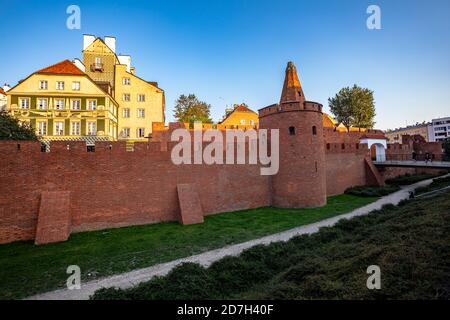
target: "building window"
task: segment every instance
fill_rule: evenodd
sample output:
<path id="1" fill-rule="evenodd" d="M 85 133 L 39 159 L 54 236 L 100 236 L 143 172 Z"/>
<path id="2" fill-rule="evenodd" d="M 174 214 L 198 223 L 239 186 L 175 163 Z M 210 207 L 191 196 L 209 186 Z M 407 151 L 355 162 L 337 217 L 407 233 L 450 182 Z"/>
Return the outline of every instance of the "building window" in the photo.
<path id="1" fill-rule="evenodd" d="M 55 99 L 55 109 L 58 110 L 64 110 L 64 99 Z"/>
<path id="2" fill-rule="evenodd" d="M 48 88 L 48 81 L 44 80 L 40 80 L 42 81 L 39 81 L 39 89 L 43 90 L 47 90 Z"/>
<path id="3" fill-rule="evenodd" d="M 96 110 L 97 104 L 97 100 L 88 100 L 87 102 L 88 106 L 88 110 Z"/>
<path id="4" fill-rule="evenodd" d="M 95 63 L 98 65 L 102 63 L 102 61 L 101 57 L 96 57 L 95 59 Z"/>
<path id="5" fill-rule="evenodd" d="M 76 81 L 77 82 L 72 82 L 72 90 L 77 91 L 81 90 L 80 89 L 80 82 Z"/>
<path id="6" fill-rule="evenodd" d="M 290 128 L 289 126 L 289 135 L 295 135 L 296 133 L 295 127 L 291 126 Z"/>
<path id="7" fill-rule="evenodd" d="M 138 138 L 144 138 L 145 136 L 145 129 L 143 128 L 138 128 L 137 130 L 137 134 Z"/>
<path id="8" fill-rule="evenodd" d="M 138 109 L 137 110 L 137 117 L 140 118 L 145 118 L 145 109 L 140 108 Z"/>
<path id="9" fill-rule="evenodd" d="M 131 79 L 127 77 L 124 77 L 122 80 L 123 85 L 131 85 Z"/>
<path id="10" fill-rule="evenodd" d="M 123 128 L 123 137 L 128 138 L 130 137 L 130 128 Z"/>
<path id="11" fill-rule="evenodd" d="M 38 121 L 37 124 L 37 130 L 38 128 L 37 133 L 39 135 L 46 135 L 47 133 L 47 123 L 43 121 Z"/>
<path id="12" fill-rule="evenodd" d="M 28 98 L 20 98 L 19 100 L 20 108 L 25 109 L 29 109 L 30 101 L 30 99 Z"/>
<path id="13" fill-rule="evenodd" d="M 71 106 L 72 110 L 80 110 L 81 108 L 81 100 L 72 100 L 72 102 Z"/>
<path id="14" fill-rule="evenodd" d="M 138 94 L 138 102 L 145 102 L 145 95 L 143 94 Z"/>
<path id="15" fill-rule="evenodd" d="M 123 101 L 130 101 L 130 94 L 123 94 Z"/>
<path id="16" fill-rule="evenodd" d="M 64 122 L 60 121 L 56 121 L 58 122 L 55 122 L 54 135 L 58 135 L 59 136 L 64 135 Z"/>
<path id="17" fill-rule="evenodd" d="M 313 135 L 317 135 L 317 131 L 316 126 L 313 126 L 312 129 L 312 133 Z"/>
<path id="18" fill-rule="evenodd" d="M 71 134 L 74 135 L 80 135 L 80 130 L 81 126 L 80 122 L 71 122 Z"/>
<path id="19" fill-rule="evenodd" d="M 87 135 L 96 135 L 96 122 L 92 121 L 89 121 L 87 124 Z"/>
<path id="20" fill-rule="evenodd" d="M 240 122 L 241 125 L 245 125 L 246 124 L 245 119 L 241 119 Z"/>
<path id="21" fill-rule="evenodd" d="M 254 120 L 249 120 L 250 125 L 254 125 Z"/>
<path id="22" fill-rule="evenodd" d="M 57 81 L 56 84 L 56 89 L 59 90 L 64 90 L 64 85 L 66 84 L 62 81 Z"/>
<path id="23" fill-rule="evenodd" d="M 128 108 L 124 108 L 123 111 L 123 118 L 129 118 L 130 116 L 130 109 Z"/>
<path id="24" fill-rule="evenodd" d="M 46 110 L 48 106 L 48 99 L 41 99 L 41 98 L 37 100 L 37 106 L 39 110 Z"/>

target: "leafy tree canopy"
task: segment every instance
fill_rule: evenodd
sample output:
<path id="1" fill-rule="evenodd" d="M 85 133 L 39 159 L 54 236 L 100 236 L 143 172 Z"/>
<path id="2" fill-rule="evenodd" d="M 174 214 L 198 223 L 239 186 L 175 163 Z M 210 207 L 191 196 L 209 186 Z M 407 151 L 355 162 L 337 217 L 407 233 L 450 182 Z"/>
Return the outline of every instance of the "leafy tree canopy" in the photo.
<path id="1" fill-rule="evenodd" d="M 350 127 L 369 128 L 373 128 L 375 115 L 375 106 L 373 94 L 373 91 L 366 88 L 361 88 L 355 84 L 353 87 L 346 87 L 342 89 L 332 98 L 328 99 L 330 109 L 338 122 L 343 124 L 349 132 Z"/>
<path id="2" fill-rule="evenodd" d="M 210 117 L 210 110 L 211 106 L 205 102 L 198 100 L 194 94 L 185 95 L 183 94 L 177 99 L 174 112 L 174 116 L 177 121 L 187 123 L 193 123 L 197 121 L 200 121 L 204 123 L 210 123 L 213 121 Z"/>
<path id="3" fill-rule="evenodd" d="M 448 139 L 443 142 L 442 146 L 444 150 L 445 158 L 448 161 L 450 161 L 450 139 Z"/>
<path id="4" fill-rule="evenodd" d="M 26 123 L 20 123 L 18 119 L 15 118 L 6 112 L 4 111 L 0 111 L 0 140 L 39 140 L 35 133 L 34 129 Z"/>

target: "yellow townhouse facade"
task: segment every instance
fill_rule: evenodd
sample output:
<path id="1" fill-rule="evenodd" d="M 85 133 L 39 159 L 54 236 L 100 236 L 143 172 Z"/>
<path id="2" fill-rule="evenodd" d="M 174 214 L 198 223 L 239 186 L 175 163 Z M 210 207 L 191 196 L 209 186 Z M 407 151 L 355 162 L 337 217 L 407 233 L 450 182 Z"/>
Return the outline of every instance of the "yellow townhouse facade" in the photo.
<path id="1" fill-rule="evenodd" d="M 235 104 L 232 108 L 226 109 L 226 113 L 223 119 L 218 123 L 217 127 L 220 129 L 257 129 L 259 126 L 259 117 L 257 113 L 249 108 L 244 104 Z"/>
<path id="2" fill-rule="evenodd" d="M 85 140 L 88 146 L 93 144 L 97 141 L 110 141 L 117 140 L 118 134 L 118 104 L 112 96 L 106 92 L 72 62 L 67 59 L 56 64 L 35 72 L 20 82 L 7 92 L 7 110 L 22 122 L 30 124 L 36 131 L 43 141 L 62 140 Z"/>
<path id="3" fill-rule="evenodd" d="M 131 66 L 131 56 L 127 55 L 116 55 L 116 39 L 112 37 L 99 38 L 92 35 L 84 35 L 83 44 L 83 62 L 78 62 L 88 75 L 101 86 L 108 90 L 119 104 L 118 121 L 118 139 L 132 142 L 137 141 L 146 141 L 152 130 L 152 122 L 165 122 L 165 98 L 164 91 L 158 87 L 157 83 L 147 81 L 137 76 L 135 72 L 135 68 Z"/>

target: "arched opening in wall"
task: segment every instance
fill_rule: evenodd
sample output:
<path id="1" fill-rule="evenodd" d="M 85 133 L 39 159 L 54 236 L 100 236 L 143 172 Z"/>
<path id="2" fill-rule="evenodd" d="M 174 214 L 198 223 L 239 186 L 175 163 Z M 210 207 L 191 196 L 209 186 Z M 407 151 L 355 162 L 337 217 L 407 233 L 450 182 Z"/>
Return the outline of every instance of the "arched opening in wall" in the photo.
<path id="1" fill-rule="evenodd" d="M 312 133 L 313 135 L 317 135 L 317 130 L 316 126 L 313 126 L 312 129 Z"/>
<path id="2" fill-rule="evenodd" d="M 296 130 L 295 127 L 291 126 L 290 128 L 289 126 L 289 135 L 295 135 L 296 134 Z"/>
<path id="3" fill-rule="evenodd" d="M 386 161 L 386 156 L 385 147 L 380 143 L 375 143 L 371 145 L 370 150 L 371 157 L 373 161 L 383 162 Z"/>

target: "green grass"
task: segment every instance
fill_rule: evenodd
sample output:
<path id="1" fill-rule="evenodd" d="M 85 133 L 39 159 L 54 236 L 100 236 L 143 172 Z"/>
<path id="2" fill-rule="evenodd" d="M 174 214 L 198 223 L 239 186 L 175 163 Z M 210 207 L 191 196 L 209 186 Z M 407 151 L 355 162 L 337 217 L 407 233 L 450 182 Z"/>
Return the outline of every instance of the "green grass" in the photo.
<path id="1" fill-rule="evenodd" d="M 318 233 L 296 237 L 287 242 L 273 243 L 267 246 L 257 246 L 244 251 L 239 257 L 227 257 L 216 262 L 206 269 L 197 264 L 187 263 L 175 268 L 166 277 L 158 277 L 127 290 L 103 289 L 96 292 L 93 299 L 441 299 L 450 300 L 450 192 L 428 199 L 417 199 L 404 202 L 399 206 L 388 205 L 368 215 L 338 222 L 335 226 L 320 229 Z M 366 286 L 368 275 L 366 271 L 369 265 L 379 265 L 381 272 L 381 290 L 369 290 Z"/>
<path id="2" fill-rule="evenodd" d="M 39 246 L 35 246 L 31 241 L 0 245 L 0 299 L 10 299 L 21 298 L 55 289 L 64 286 L 67 278 L 66 269 L 69 265 L 79 265 L 82 272 L 82 282 L 164 262 L 264 236 L 345 213 L 374 201 L 377 198 L 364 198 L 348 195 L 328 197 L 328 203 L 325 207 L 310 209 L 286 209 L 264 208 L 207 216 L 203 224 L 186 226 L 173 222 L 73 234 L 67 242 Z"/>

